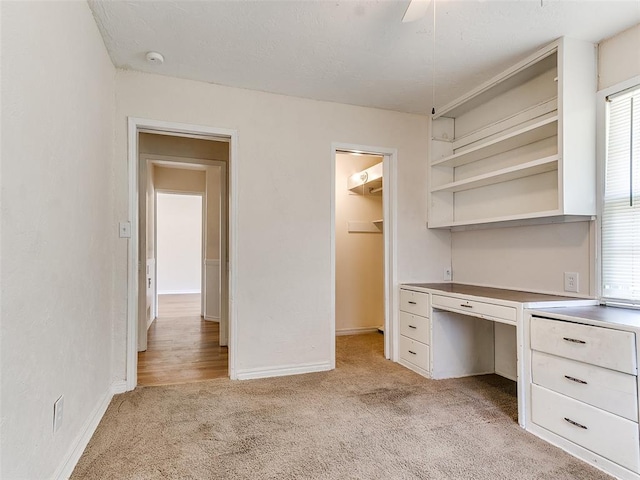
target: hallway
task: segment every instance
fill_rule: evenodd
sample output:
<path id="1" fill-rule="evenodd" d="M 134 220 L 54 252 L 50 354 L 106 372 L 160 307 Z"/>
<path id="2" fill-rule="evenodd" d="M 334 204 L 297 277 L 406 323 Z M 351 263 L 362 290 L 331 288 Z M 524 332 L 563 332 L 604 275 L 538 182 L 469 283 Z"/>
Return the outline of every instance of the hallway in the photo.
<path id="1" fill-rule="evenodd" d="M 183 294 L 181 295 L 158 295 L 158 317 L 148 330 L 148 351 L 138 353 L 138 386 L 151 386 L 187 383 L 218 378 L 228 377 L 228 348 L 219 346 L 219 323 L 205 320 L 200 316 L 200 294 Z"/>

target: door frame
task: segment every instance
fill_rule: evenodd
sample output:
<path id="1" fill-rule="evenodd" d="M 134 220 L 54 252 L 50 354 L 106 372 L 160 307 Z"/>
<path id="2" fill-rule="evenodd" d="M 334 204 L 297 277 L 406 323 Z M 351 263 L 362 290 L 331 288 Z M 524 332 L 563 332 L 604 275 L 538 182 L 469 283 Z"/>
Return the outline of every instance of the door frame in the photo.
<path id="1" fill-rule="evenodd" d="M 397 269 L 396 265 L 397 253 L 397 220 L 395 215 L 397 202 L 397 149 L 393 148 L 360 145 L 346 143 L 332 142 L 331 147 L 331 187 L 330 210 L 331 219 L 330 224 L 330 319 L 330 340 L 332 368 L 335 368 L 335 350 L 336 268 L 336 227 L 335 223 L 336 203 L 336 153 L 351 153 L 383 156 L 383 179 L 384 183 L 383 206 L 384 277 L 384 299 L 385 303 L 384 338 L 384 352 L 385 358 L 397 361 L 397 354 L 398 324 L 395 306 L 398 302 L 397 295 Z"/>
<path id="2" fill-rule="evenodd" d="M 208 172 L 207 167 L 220 167 L 220 209 L 228 216 L 227 206 L 229 202 L 227 188 L 227 180 L 228 162 L 216 160 L 168 155 L 140 153 L 140 159 L 145 161 L 145 165 L 159 165 L 172 164 L 179 168 L 187 169 L 192 168 L 201 169 Z M 219 284 L 221 301 L 219 306 L 220 346 L 228 346 L 229 338 L 228 303 L 222 300 L 229 295 L 228 284 L 228 272 L 227 265 L 229 261 L 227 257 L 227 222 L 220 218 L 220 241 L 219 246 L 220 250 L 219 265 L 220 273 Z M 206 226 L 208 222 L 208 213 L 206 209 L 206 194 L 203 210 L 203 239 L 202 292 L 201 315 L 207 319 L 205 315 L 206 305 L 205 273 L 206 267 Z M 186 194 L 198 194 L 202 192 L 174 191 L 160 189 L 155 192 Z M 157 317 L 157 289 L 156 287 L 155 299 L 156 313 Z M 157 233 L 154 229 L 154 242 L 157 243 Z M 157 274 L 154 281 L 157 288 Z M 145 241 L 141 236 L 140 241 Z"/>
<path id="3" fill-rule="evenodd" d="M 138 322 L 139 283 L 138 274 L 142 267 L 139 256 L 139 196 L 138 174 L 139 170 L 138 139 L 139 133 L 152 133 L 184 137 L 216 140 L 229 142 L 229 157 L 228 178 L 229 188 L 227 193 L 229 222 L 228 291 L 228 313 L 229 333 L 228 370 L 230 379 L 236 379 L 236 314 L 234 301 L 236 289 L 236 275 L 238 235 L 237 231 L 238 177 L 238 130 L 132 117 L 128 117 L 127 135 L 128 139 L 128 177 L 129 181 L 128 204 L 128 213 L 131 235 L 128 242 L 128 264 L 127 268 L 128 296 L 127 300 L 126 383 L 127 391 L 132 390 L 137 386 Z"/>

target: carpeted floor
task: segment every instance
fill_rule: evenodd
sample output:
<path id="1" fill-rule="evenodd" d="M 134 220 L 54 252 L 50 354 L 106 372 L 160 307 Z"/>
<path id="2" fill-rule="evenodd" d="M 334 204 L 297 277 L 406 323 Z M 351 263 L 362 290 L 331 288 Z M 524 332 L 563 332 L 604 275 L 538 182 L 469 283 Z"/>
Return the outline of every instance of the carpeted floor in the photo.
<path id="1" fill-rule="evenodd" d="M 517 412 L 514 383 L 493 375 L 441 381 L 428 380 L 382 357 L 382 335 L 371 334 L 337 338 L 337 370 L 330 372 L 248 381 L 213 380 L 192 384 L 158 387 L 144 387 L 115 397 L 74 472 L 72 479 L 488 479 L 605 479 L 606 475 L 522 430 L 515 421 Z"/>

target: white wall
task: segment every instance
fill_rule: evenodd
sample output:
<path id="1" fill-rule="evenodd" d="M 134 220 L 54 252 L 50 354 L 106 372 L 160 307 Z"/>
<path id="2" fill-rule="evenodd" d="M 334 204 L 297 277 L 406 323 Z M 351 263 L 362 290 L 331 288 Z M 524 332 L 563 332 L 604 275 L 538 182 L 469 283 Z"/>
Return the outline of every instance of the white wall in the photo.
<path id="1" fill-rule="evenodd" d="M 113 215 L 113 161 L 114 71 L 91 13 L 85 2 L 1 2 L 2 16 L 2 173 L 1 368 L 1 477 L 8 479 L 51 479 L 64 464 L 95 413 L 110 399 L 113 325 L 113 268 L 116 243 L 126 249 L 126 242 L 117 240 L 117 227 Z M 60 395 L 64 395 L 64 420 L 59 431 L 52 433 L 53 403 Z"/>
<path id="2" fill-rule="evenodd" d="M 202 278 L 202 215 L 203 197 L 198 195 L 170 194 L 157 193 L 157 282 L 158 294 L 175 294 L 200 293 Z"/>
<path id="3" fill-rule="evenodd" d="M 583 295 L 595 295 L 595 226 L 587 222 L 558 225 L 533 226 L 458 232 L 452 233 L 452 256 L 453 278 L 457 282 L 557 293 L 564 293 L 563 275 L 566 271 L 579 273 L 579 293 Z M 640 57 L 637 52 L 640 41 L 640 26 L 637 26 L 599 44 L 599 89 L 605 88 L 640 74 Z"/>
<path id="4" fill-rule="evenodd" d="M 349 331 L 354 329 L 378 327 L 384 325 L 384 240 L 381 229 L 374 233 L 357 233 L 348 231 L 348 221 L 371 221 L 383 218 L 382 195 L 365 195 L 352 193 L 347 187 L 347 178 L 354 174 L 381 162 L 384 157 L 346 154 L 337 153 L 336 158 L 336 202 L 335 225 L 336 245 L 336 332 Z"/>
<path id="5" fill-rule="evenodd" d="M 237 291 L 233 300 L 237 310 L 237 367 L 239 372 L 263 368 L 281 368 L 289 365 L 324 364 L 330 361 L 330 293 L 331 183 L 331 142 L 345 142 L 398 149 L 398 281 L 433 281 L 441 279 L 443 266 L 449 264 L 450 233 L 427 231 L 426 226 L 426 187 L 427 117 L 295 98 L 161 76 L 119 70 L 116 77 L 116 193 L 119 218 L 127 219 L 128 187 L 126 160 L 126 117 L 130 116 L 235 129 L 239 132 L 238 157 L 238 186 Z M 127 248 L 123 244 L 117 253 L 117 293 L 114 368 L 116 378 L 125 378 Z"/>

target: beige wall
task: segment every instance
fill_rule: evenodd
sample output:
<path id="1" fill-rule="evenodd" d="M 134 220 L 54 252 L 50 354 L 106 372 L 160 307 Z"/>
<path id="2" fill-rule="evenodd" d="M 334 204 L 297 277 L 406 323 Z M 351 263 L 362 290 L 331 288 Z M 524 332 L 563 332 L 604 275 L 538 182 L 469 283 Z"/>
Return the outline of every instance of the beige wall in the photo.
<path id="1" fill-rule="evenodd" d="M 224 161 L 228 161 L 229 157 L 229 152 L 228 143 L 220 141 L 216 141 L 199 139 L 194 138 L 142 133 L 139 137 L 139 152 L 143 153 L 172 156 L 176 156 L 201 159 Z"/>
<path id="2" fill-rule="evenodd" d="M 345 154 L 336 154 L 336 211 L 335 215 L 336 267 L 336 331 L 380 326 L 384 325 L 384 241 L 382 233 L 348 233 L 348 221 L 367 221 L 383 219 L 382 195 L 367 195 L 355 194 L 347 189 L 347 178 L 353 174 L 381 162 L 383 157 Z"/>
<path id="3" fill-rule="evenodd" d="M 204 193 L 206 190 L 206 174 L 205 170 L 188 169 L 176 167 L 167 167 L 154 165 L 154 181 L 156 190 L 166 190 L 178 192 L 185 192 Z"/>
<path id="4" fill-rule="evenodd" d="M 397 200 L 397 270 L 399 282 L 441 280 L 443 267 L 450 264 L 450 237 L 448 232 L 431 231 L 426 228 L 426 187 L 427 117 L 283 96 L 167 77 L 119 70 L 116 76 L 116 148 L 117 216 L 126 219 L 128 210 L 127 145 L 126 116 L 203 125 L 236 130 L 239 136 L 237 163 L 237 263 L 235 269 L 236 291 L 233 301 L 237 314 L 236 359 L 239 373 L 271 371 L 292 366 L 324 368 L 331 362 L 331 279 L 330 270 L 332 141 L 394 148 L 398 151 Z M 114 366 L 114 378 L 124 378 L 126 351 L 126 289 L 127 251 L 124 245 L 118 251 L 115 259 L 118 271 L 115 340 L 118 346 Z"/>
<path id="5" fill-rule="evenodd" d="M 114 282 L 126 282 L 126 276 L 115 277 L 114 271 L 116 251 L 126 251 L 127 240 L 118 238 L 118 226 L 114 214 L 114 165 L 113 152 L 115 72 L 87 2 L 0 2 L 2 27 L 1 152 L 1 227 L 2 231 L 0 385 L 0 477 L 4 479 L 49 479 L 71 474 L 64 465 L 99 410 L 107 404 L 116 385 L 112 385 L 113 294 Z M 53 404 L 59 396 L 64 395 L 64 418 L 59 430 L 53 433 Z"/>
<path id="6" fill-rule="evenodd" d="M 579 272 L 579 293 L 583 295 L 596 295 L 595 276 L 595 226 L 592 221 L 559 225 L 532 226 L 458 232 L 452 233 L 452 257 L 453 277 L 456 282 L 469 283 L 556 293 L 564 293 L 564 272 Z M 638 52 L 640 25 L 604 41 L 599 47 L 599 88 L 605 88 L 640 74 L 640 56 Z"/>
<path id="7" fill-rule="evenodd" d="M 599 77 L 598 88 L 601 90 L 610 87 L 640 74 L 640 24 L 635 26 L 624 31 L 613 37 L 602 42 L 599 46 Z"/>

